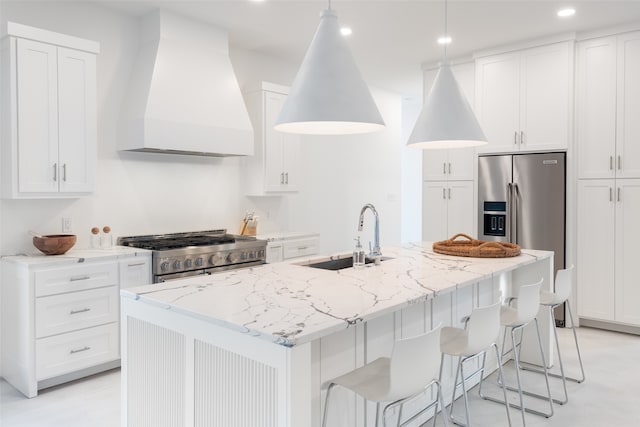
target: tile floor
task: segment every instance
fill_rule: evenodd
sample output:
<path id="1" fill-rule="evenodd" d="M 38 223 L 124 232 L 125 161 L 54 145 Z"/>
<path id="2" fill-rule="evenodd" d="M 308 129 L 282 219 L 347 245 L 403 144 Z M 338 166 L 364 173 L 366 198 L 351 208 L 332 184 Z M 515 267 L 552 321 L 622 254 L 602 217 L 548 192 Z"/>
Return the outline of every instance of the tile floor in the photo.
<path id="1" fill-rule="evenodd" d="M 640 336 L 630 335 L 587 328 L 578 330 L 587 378 L 584 384 L 569 383 L 569 403 L 563 406 L 555 405 L 555 415 L 548 419 L 531 415 L 527 416 L 527 426 L 632 427 L 640 426 Z M 120 414 L 119 370 L 113 370 L 86 379 L 44 390 L 36 398 L 27 399 L 5 382 L 0 380 L 0 427 L 119 427 Z M 475 426 L 506 426 L 504 407 L 478 399 L 477 390 L 473 389 L 470 396 Z M 561 336 L 564 360 L 568 370 L 577 367 L 572 350 L 569 330 L 561 330 Z M 513 409 L 512 414 L 515 426 L 521 425 L 520 414 Z M 559 392 L 561 385 L 554 379 L 551 384 L 552 391 Z M 529 383 L 544 384 L 540 377 L 529 377 Z M 457 404 L 457 410 L 462 410 L 462 404 Z M 489 388 L 488 392 L 498 390 Z M 439 419 L 437 426 L 442 425 Z"/>

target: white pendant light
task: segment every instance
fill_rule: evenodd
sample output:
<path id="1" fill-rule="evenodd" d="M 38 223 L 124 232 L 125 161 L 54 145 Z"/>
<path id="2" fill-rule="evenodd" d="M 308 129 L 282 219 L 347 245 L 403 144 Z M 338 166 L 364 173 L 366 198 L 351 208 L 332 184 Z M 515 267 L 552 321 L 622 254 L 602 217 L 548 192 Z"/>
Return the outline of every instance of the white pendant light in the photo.
<path id="1" fill-rule="evenodd" d="M 361 75 L 342 35 L 336 14 L 332 11 L 329 1 L 329 8 L 321 13 L 320 23 L 292 86 L 274 127 L 278 131 L 292 133 L 330 135 L 368 133 L 384 129 L 385 125 L 371 94 Z"/>
<path id="2" fill-rule="evenodd" d="M 466 98 L 460 88 L 454 76 L 450 66 L 446 61 L 446 43 L 444 50 L 445 62 L 441 63 L 435 80 L 425 103 L 412 132 L 407 142 L 407 146 L 424 149 L 462 148 L 487 144 L 487 140 Z M 447 32 L 447 4 L 445 0 L 445 37 L 449 36 Z"/>

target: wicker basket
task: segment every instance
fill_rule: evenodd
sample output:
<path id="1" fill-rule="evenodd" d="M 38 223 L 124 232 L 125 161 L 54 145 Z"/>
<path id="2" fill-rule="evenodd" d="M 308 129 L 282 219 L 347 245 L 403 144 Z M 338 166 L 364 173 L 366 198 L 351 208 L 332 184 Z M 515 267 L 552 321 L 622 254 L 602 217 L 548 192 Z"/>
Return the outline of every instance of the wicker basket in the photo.
<path id="1" fill-rule="evenodd" d="M 486 258 L 494 258 L 513 257 L 520 254 L 520 246 L 516 244 L 504 242 L 491 242 L 474 239 L 468 235 L 460 233 L 455 235 L 449 239 L 433 243 L 433 248 L 434 252 L 447 255 Z M 467 240 L 455 240 L 459 237 L 463 237 Z"/>

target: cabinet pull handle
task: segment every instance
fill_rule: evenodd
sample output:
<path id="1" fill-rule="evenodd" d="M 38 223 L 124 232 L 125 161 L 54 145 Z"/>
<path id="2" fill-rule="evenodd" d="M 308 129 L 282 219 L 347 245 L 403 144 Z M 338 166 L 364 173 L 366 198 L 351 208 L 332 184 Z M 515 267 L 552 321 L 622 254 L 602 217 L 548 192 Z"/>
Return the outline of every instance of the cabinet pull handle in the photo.
<path id="1" fill-rule="evenodd" d="M 621 188 L 618 188 L 617 191 L 617 201 L 620 202 L 621 200 Z"/>
<path id="2" fill-rule="evenodd" d="M 288 184 L 288 172 L 286 172 L 285 175 L 285 184 Z"/>
<path id="3" fill-rule="evenodd" d="M 62 178 L 65 183 L 67 179 L 67 165 L 65 164 L 63 164 L 63 176 Z"/>
<path id="4" fill-rule="evenodd" d="M 448 173 L 446 171 L 446 162 L 443 162 L 443 174 L 444 174 Z"/>
<path id="5" fill-rule="evenodd" d="M 610 202 L 613 201 L 613 190 L 610 186 L 609 191 L 609 196 Z"/>
<path id="6" fill-rule="evenodd" d="M 284 172 L 281 172 L 280 176 L 281 180 L 280 178 L 280 184 L 284 184 Z"/>
<path id="7" fill-rule="evenodd" d="M 621 170 L 621 157 L 619 154 L 617 157 L 617 169 L 620 170 Z"/>
<path id="8" fill-rule="evenodd" d="M 451 199 L 451 188 L 448 188 L 448 199 Z"/>
<path id="9" fill-rule="evenodd" d="M 448 166 L 448 173 L 451 174 L 451 164 L 449 161 Z"/>
<path id="10" fill-rule="evenodd" d="M 143 262 L 134 263 L 132 264 L 128 264 L 128 267 L 131 267 L 140 266 L 145 264 L 144 260 Z"/>
<path id="11" fill-rule="evenodd" d="M 520 144 L 525 144 L 525 142 L 524 131 L 521 131 L 520 134 L 521 135 L 520 138 Z"/>
<path id="12" fill-rule="evenodd" d="M 308 249 L 308 246 L 301 246 L 303 247 L 299 247 L 296 249 L 300 250 L 304 250 Z"/>
<path id="13" fill-rule="evenodd" d="M 84 275 L 86 276 L 81 276 L 71 277 L 70 280 L 72 282 L 77 281 L 81 281 L 90 279 L 90 276 Z"/>
<path id="14" fill-rule="evenodd" d="M 609 161 L 610 166 L 610 170 L 613 170 L 613 156 L 610 156 L 610 163 Z"/>
<path id="15" fill-rule="evenodd" d="M 517 145 L 518 143 L 518 133 L 516 130 L 514 133 L 514 145 Z"/>
<path id="16" fill-rule="evenodd" d="M 71 315 L 79 314 L 82 313 L 87 312 L 91 310 L 90 308 L 85 308 L 77 310 L 72 310 L 68 313 Z"/>
<path id="17" fill-rule="evenodd" d="M 444 187 L 442 190 L 442 195 L 443 199 L 446 199 L 446 190 Z"/>
<path id="18" fill-rule="evenodd" d="M 82 352 L 87 351 L 91 349 L 92 348 L 88 346 L 82 347 L 84 348 L 74 350 L 70 350 L 70 354 L 73 354 Z"/>
<path id="19" fill-rule="evenodd" d="M 57 163 L 54 163 L 53 168 L 53 181 L 57 181 Z"/>

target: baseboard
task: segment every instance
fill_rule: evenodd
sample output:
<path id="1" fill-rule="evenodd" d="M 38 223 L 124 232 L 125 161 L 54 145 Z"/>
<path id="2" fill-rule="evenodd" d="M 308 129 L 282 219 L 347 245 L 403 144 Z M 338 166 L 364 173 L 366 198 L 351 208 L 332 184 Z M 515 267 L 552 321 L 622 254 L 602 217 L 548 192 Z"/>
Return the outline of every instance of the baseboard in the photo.
<path id="1" fill-rule="evenodd" d="M 625 333 L 629 334 L 640 335 L 640 327 L 633 326 L 629 325 L 610 322 L 594 320 L 590 319 L 580 318 L 579 323 L 581 327 L 588 327 L 600 329 L 608 330 Z"/>
<path id="2" fill-rule="evenodd" d="M 121 363 L 120 359 L 118 359 L 113 361 L 102 364 L 63 375 L 40 381 L 38 381 L 38 390 L 44 389 L 65 383 L 92 375 L 115 368 L 120 367 Z"/>

